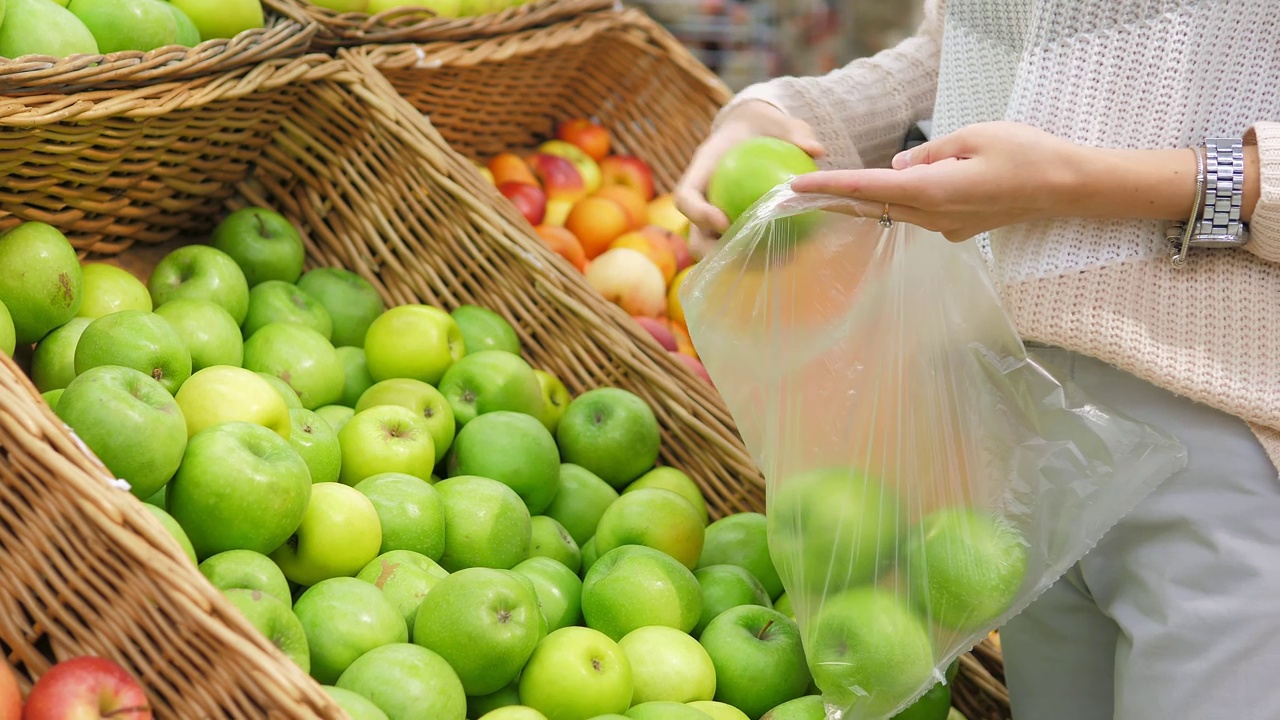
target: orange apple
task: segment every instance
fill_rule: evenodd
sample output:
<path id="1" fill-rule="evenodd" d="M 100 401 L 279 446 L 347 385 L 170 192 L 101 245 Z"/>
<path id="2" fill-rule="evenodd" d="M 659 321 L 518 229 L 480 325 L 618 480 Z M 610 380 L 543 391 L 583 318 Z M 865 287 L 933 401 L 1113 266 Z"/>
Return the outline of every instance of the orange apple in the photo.
<path id="1" fill-rule="evenodd" d="M 566 259 L 580 271 L 585 271 L 587 267 L 587 259 L 579 241 L 574 235 L 565 228 L 543 224 L 536 227 L 536 231 L 549 248 Z"/>
<path id="2" fill-rule="evenodd" d="M 0 657 L 0 718 L 16 720 L 21 716 L 22 696 L 20 687 L 13 669 Z"/>
<path id="3" fill-rule="evenodd" d="M 618 185 L 604 186 L 592 195 L 596 197 L 605 197 L 620 203 L 626 210 L 631 222 L 631 229 L 637 229 L 647 224 L 648 214 L 648 209 L 644 198 L 640 196 L 639 192 L 629 187 Z"/>
<path id="4" fill-rule="evenodd" d="M 557 139 L 571 143 L 584 151 L 589 157 L 598 162 L 603 159 L 609 154 L 611 142 L 608 131 L 602 126 L 588 119 L 578 118 L 569 120 L 559 125 Z"/>
<path id="5" fill-rule="evenodd" d="M 680 270 L 693 264 L 693 259 L 689 249 L 688 242 L 681 236 L 655 225 L 646 225 L 639 230 L 656 244 L 667 248 L 673 255 L 675 262 L 675 270 Z"/>
<path id="6" fill-rule="evenodd" d="M 681 286 L 690 272 L 689 267 L 681 270 L 675 275 L 670 284 L 667 297 L 668 303 L 668 316 L 673 322 L 684 325 L 686 322 L 681 302 L 678 294 Z"/>
<path id="7" fill-rule="evenodd" d="M 690 223 L 688 219 L 680 212 L 676 205 L 674 196 L 670 194 L 663 194 L 650 201 L 648 208 L 648 223 L 661 227 L 683 237 L 687 238 Z"/>
<path id="8" fill-rule="evenodd" d="M 507 182 L 520 182 L 539 186 L 539 181 L 530 167 L 522 158 L 514 153 L 507 152 L 496 155 L 489 161 L 487 168 L 495 184 L 500 185 Z"/>
<path id="9" fill-rule="evenodd" d="M 660 270 L 641 252 L 625 248 L 607 250 L 588 265 L 585 274 L 587 282 L 608 300 L 617 304 L 625 311 L 634 316 L 659 317 L 665 310 L 665 284 Z"/>
<path id="10" fill-rule="evenodd" d="M 601 174 L 601 181 L 603 185 L 622 185 L 637 190 L 646 201 L 653 199 L 655 190 L 652 169 L 642 160 L 630 155 L 612 155 L 601 161 L 599 167 Z"/>
<path id="11" fill-rule="evenodd" d="M 653 237 L 641 231 L 633 231 L 623 235 L 616 239 L 609 245 L 610 249 L 623 247 L 639 251 L 646 255 L 663 273 L 664 283 L 670 283 L 676 271 L 676 258 L 667 245 L 665 239 L 658 237 Z"/>
<path id="12" fill-rule="evenodd" d="M 601 169 L 597 162 L 579 147 L 571 143 L 561 140 L 546 141 L 538 147 L 538 152 L 558 156 L 570 161 L 579 172 L 585 184 L 587 193 L 593 193 L 601 187 Z"/>
<path id="13" fill-rule="evenodd" d="M 642 327 L 666 350 L 674 352 L 678 350 L 676 339 L 668 322 L 664 319 L 638 316 L 633 319 Z"/>
<path id="14" fill-rule="evenodd" d="M 585 196 L 587 192 L 582 176 L 574 165 L 569 160 L 555 155 L 543 153 L 535 153 L 528 158 L 528 165 L 541 184 L 549 199 L 558 199 L 577 200 Z"/>
<path id="15" fill-rule="evenodd" d="M 576 202 L 569 214 L 564 226 L 580 240 L 588 260 L 600 255 L 608 249 L 610 243 L 628 230 L 629 222 L 625 208 L 615 201 L 600 197 L 588 197 Z"/>
<path id="16" fill-rule="evenodd" d="M 679 353 L 695 358 L 699 357 L 688 332 L 687 327 L 683 324 L 672 321 L 671 325 L 672 331 L 676 339 L 677 347 Z"/>
<path id="17" fill-rule="evenodd" d="M 500 193 L 509 199 L 532 225 L 537 225 L 543 222 L 547 208 L 547 198 L 542 189 L 536 185 L 520 182 L 504 182 L 498 188 Z"/>

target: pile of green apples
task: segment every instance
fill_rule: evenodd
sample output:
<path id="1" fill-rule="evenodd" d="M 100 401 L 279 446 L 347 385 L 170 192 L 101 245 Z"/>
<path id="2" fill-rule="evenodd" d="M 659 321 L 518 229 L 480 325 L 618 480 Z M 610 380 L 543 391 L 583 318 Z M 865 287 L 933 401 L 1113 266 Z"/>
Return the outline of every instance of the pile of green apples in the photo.
<path id="1" fill-rule="evenodd" d="M 30 55 L 61 57 L 80 54 L 106 54 L 123 51 L 147 51 L 175 45 L 193 47 L 206 40 L 231 38 L 243 31 L 265 27 L 265 16 L 260 0 L 0 0 L 0 58 L 14 59 Z"/>
<path id="2" fill-rule="evenodd" d="M 509 8 L 527 4 L 533 0 L 310 0 L 313 4 L 339 12 L 359 12 L 373 15 L 400 8 L 415 8 L 427 10 L 439 17 L 446 18 L 472 17 L 500 11 Z"/>

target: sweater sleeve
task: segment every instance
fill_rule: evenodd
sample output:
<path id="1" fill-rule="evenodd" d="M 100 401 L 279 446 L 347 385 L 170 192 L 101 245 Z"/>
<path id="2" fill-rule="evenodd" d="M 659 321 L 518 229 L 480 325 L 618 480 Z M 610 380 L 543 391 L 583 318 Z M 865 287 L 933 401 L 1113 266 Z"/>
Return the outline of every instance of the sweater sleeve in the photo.
<path id="1" fill-rule="evenodd" d="M 1259 122 L 1252 127 L 1245 138 L 1247 143 L 1256 143 L 1258 147 L 1260 182 L 1260 195 L 1249 224 L 1250 240 L 1246 248 L 1263 259 L 1280 263 L 1280 122 Z"/>
<path id="2" fill-rule="evenodd" d="M 937 88 L 942 28 L 942 0 L 926 0 L 925 19 L 916 34 L 894 47 L 818 77 L 782 77 L 748 87 L 738 94 L 721 112 L 720 116 L 740 102 L 753 99 L 768 102 L 792 117 L 803 120 L 811 126 L 827 153 L 822 165 L 829 168 L 886 167 L 900 149 L 908 129 L 914 123 L 928 118 L 932 110 Z"/>

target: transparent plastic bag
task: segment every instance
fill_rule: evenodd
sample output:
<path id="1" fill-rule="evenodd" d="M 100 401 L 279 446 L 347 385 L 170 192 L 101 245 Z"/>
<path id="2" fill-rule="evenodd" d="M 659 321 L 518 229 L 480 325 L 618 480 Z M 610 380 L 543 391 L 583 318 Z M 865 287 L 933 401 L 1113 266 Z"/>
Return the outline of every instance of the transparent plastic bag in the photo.
<path id="1" fill-rule="evenodd" d="M 1166 434 L 1108 409 L 1034 361 L 1006 315 L 975 242 L 952 244 L 939 235 L 901 222 L 884 229 L 879 222 L 830 212 L 840 198 L 796 194 L 782 184 L 741 217 L 716 250 L 691 272 L 680 293 L 692 340 L 766 479 L 770 551 L 800 625 L 811 670 L 833 720 L 878 720 L 894 716 L 943 678 L 944 668 L 1054 583 L 1148 492 L 1186 465 L 1184 447 Z"/>

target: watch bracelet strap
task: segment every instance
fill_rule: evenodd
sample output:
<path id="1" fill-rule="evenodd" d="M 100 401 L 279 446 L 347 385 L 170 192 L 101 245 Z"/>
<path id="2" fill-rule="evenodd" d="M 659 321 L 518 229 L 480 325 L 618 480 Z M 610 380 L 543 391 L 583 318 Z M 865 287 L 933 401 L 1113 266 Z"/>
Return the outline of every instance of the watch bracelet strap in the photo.
<path id="1" fill-rule="evenodd" d="M 1240 139 L 1209 138 L 1205 140 L 1205 158 L 1206 180 L 1204 188 L 1203 210 L 1197 234 L 1203 236 L 1239 236 L 1241 229 L 1241 209 L 1243 202 L 1244 172 L 1243 143 Z"/>

